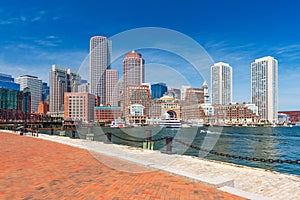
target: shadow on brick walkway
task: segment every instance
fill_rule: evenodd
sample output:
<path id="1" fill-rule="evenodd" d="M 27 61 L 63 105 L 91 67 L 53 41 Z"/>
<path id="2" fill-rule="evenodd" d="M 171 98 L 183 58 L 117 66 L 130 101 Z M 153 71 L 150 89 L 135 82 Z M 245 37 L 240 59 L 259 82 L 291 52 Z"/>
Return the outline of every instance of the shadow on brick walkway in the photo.
<path id="1" fill-rule="evenodd" d="M 158 171 L 151 171 L 147 173 L 129 173 L 112 169 L 101 163 L 92 156 L 88 151 L 52 142 L 29 137 L 0 132 L 0 199 L 116 199 L 204 199 L 242 199 L 240 197 L 198 184 L 191 181 L 162 172 Z M 107 157 L 99 154 L 100 159 L 108 159 L 123 166 L 133 168 L 143 168 L 140 166 L 136 165 L 113 158 Z"/>

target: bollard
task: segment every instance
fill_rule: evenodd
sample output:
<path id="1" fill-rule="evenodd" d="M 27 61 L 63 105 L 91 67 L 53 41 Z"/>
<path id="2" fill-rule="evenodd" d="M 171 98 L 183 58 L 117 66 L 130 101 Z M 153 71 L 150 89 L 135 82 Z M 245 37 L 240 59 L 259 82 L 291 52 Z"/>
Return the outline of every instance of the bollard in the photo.
<path id="1" fill-rule="evenodd" d="M 106 132 L 105 134 L 107 138 L 107 141 L 104 143 L 111 144 L 112 143 L 111 140 L 112 133 L 110 132 Z"/>
<path id="2" fill-rule="evenodd" d="M 172 143 L 173 137 L 167 136 L 166 139 L 166 150 L 161 151 L 161 153 L 172 154 L 176 154 L 176 152 L 172 151 Z"/>
<path id="3" fill-rule="evenodd" d="M 146 131 L 146 136 L 147 140 L 146 144 L 146 148 L 150 150 L 153 150 L 153 144 L 154 142 L 152 140 L 152 130 L 146 130 L 145 133 Z"/>
<path id="4" fill-rule="evenodd" d="M 173 138 L 171 137 L 166 137 L 166 151 L 168 152 L 172 152 L 172 142 Z"/>
<path id="5" fill-rule="evenodd" d="M 21 128 L 20 131 L 20 135 L 24 135 L 23 130 L 23 128 Z"/>
<path id="6" fill-rule="evenodd" d="M 72 130 L 72 138 L 75 138 L 75 130 Z"/>

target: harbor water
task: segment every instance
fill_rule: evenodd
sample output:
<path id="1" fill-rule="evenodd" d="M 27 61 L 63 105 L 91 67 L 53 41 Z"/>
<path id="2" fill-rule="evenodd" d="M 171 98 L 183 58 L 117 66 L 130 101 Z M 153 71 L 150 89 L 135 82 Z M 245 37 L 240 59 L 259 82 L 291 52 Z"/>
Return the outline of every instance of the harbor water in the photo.
<path id="1" fill-rule="evenodd" d="M 77 130 L 76 137 L 85 138 L 88 133 L 92 133 L 95 141 L 107 141 L 106 132 L 112 133 L 112 143 L 121 144 L 130 146 L 143 147 L 143 141 L 147 136 L 146 132 L 151 130 L 153 140 L 157 140 L 154 143 L 154 150 L 166 150 L 166 143 L 165 136 L 171 136 L 174 138 L 172 142 L 172 152 L 178 154 L 198 157 L 202 157 L 206 159 L 232 163 L 240 165 L 265 169 L 289 174 L 300 175 L 300 164 L 292 163 L 265 162 L 233 158 L 207 153 L 211 150 L 216 152 L 238 156 L 261 159 L 262 158 L 266 160 L 270 159 L 275 160 L 300 160 L 300 126 L 292 127 L 214 127 L 206 129 L 194 127 L 188 128 L 172 129 L 156 127 L 147 127 L 125 128 L 120 129 L 116 128 L 101 127 L 83 128 Z M 191 147 L 198 147 L 209 151 L 204 151 Z M 65 135 L 70 135 L 70 132 Z"/>

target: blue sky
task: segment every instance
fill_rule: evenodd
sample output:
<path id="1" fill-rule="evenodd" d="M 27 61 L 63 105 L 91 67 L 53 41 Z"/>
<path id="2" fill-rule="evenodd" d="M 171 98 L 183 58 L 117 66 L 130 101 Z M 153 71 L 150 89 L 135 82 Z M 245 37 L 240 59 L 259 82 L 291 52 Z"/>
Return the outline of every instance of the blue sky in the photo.
<path id="1" fill-rule="evenodd" d="M 263 0 L 221 0 L 161 1 L 157 0 L 147 1 L 102 1 L 92 0 L 80 1 L 20 1 L 12 0 L 0 2 L 0 72 L 11 74 L 15 77 L 25 74 L 35 75 L 48 82 L 50 69 L 52 64 L 78 69 L 89 52 L 89 38 L 95 35 L 101 35 L 109 37 L 127 30 L 143 27 L 160 27 L 175 30 L 190 37 L 202 45 L 215 62 L 223 61 L 229 63 L 233 68 L 233 100 L 237 102 L 250 102 L 250 63 L 257 58 L 269 55 L 275 57 L 279 62 L 279 110 L 300 110 L 300 11 L 300 2 L 296 0 L 269 1 Z M 146 61 L 146 68 L 151 66 L 147 65 L 147 61 L 161 59 L 168 59 L 169 54 L 164 54 L 160 57 L 148 50 L 141 50 Z M 162 62 L 175 68 L 179 65 L 184 68 L 189 64 L 171 58 L 169 62 Z M 200 87 L 202 83 L 190 78 L 193 87 Z M 113 67 L 120 68 L 121 63 L 116 62 Z M 150 71 L 146 80 L 151 81 L 151 75 Z M 160 66 L 151 65 L 154 70 Z M 173 85 L 168 80 L 161 80 Z M 183 77 L 186 81 L 189 77 Z M 168 65 L 165 69 L 170 69 Z"/>

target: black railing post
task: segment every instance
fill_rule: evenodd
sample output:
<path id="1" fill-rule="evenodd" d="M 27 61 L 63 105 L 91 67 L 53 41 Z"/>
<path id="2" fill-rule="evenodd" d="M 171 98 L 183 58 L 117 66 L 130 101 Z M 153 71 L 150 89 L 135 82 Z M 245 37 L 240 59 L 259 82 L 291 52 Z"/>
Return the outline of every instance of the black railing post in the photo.
<path id="1" fill-rule="evenodd" d="M 168 136 L 166 138 L 166 150 L 160 151 L 163 153 L 170 154 L 174 154 L 177 152 L 172 151 L 172 145 L 173 137 L 169 136 Z"/>
<path id="2" fill-rule="evenodd" d="M 75 130 L 72 130 L 72 138 L 75 138 Z"/>
<path id="3" fill-rule="evenodd" d="M 108 141 L 104 142 L 109 144 L 113 142 L 111 142 L 112 133 L 110 132 L 106 132 L 105 134 L 107 138 L 107 140 Z"/>
<path id="4" fill-rule="evenodd" d="M 171 137 L 166 137 L 166 151 L 168 152 L 172 152 L 172 142 L 173 138 Z"/>

